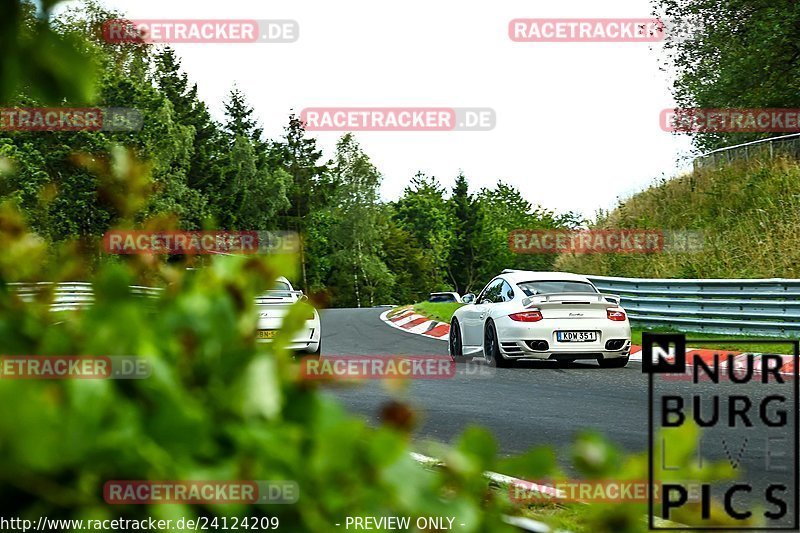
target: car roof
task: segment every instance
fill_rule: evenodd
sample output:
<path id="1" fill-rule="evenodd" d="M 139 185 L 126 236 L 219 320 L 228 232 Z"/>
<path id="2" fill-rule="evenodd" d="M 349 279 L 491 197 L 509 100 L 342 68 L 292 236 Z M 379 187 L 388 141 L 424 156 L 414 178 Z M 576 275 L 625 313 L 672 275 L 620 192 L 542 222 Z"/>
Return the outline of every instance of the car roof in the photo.
<path id="1" fill-rule="evenodd" d="M 591 283 L 589 279 L 582 275 L 566 272 L 554 272 L 532 271 L 514 270 L 512 271 L 505 271 L 499 276 L 513 283 L 519 283 L 533 281 L 575 281 Z"/>

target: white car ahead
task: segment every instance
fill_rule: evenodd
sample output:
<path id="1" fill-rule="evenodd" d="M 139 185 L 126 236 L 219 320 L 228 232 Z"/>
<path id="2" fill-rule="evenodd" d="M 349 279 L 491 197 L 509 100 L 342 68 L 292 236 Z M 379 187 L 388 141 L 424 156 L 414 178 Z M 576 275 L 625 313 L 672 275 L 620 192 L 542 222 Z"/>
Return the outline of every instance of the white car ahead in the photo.
<path id="1" fill-rule="evenodd" d="M 490 281 L 477 297 L 471 294 L 462 297 L 465 305 L 456 310 L 452 318 L 449 341 L 449 354 L 455 359 L 462 357 L 482 354 L 488 364 L 499 367 L 508 366 L 513 359 L 538 359 L 553 360 L 564 367 L 577 359 L 594 359 L 603 367 L 623 367 L 628 363 L 631 344 L 631 332 L 627 314 L 620 306 L 619 296 L 603 294 L 584 276 L 568 273 L 506 270 Z"/>
<path id="2" fill-rule="evenodd" d="M 284 318 L 290 307 L 300 301 L 307 301 L 307 297 L 300 291 L 294 290 L 290 282 L 285 277 L 279 277 L 273 289 L 266 292 L 256 298 L 256 306 L 258 311 L 257 342 L 271 342 L 280 329 Z M 308 315 L 303 328 L 299 331 L 289 346 L 290 350 L 315 357 L 319 357 L 321 350 L 320 314 L 309 304 L 308 309 Z"/>

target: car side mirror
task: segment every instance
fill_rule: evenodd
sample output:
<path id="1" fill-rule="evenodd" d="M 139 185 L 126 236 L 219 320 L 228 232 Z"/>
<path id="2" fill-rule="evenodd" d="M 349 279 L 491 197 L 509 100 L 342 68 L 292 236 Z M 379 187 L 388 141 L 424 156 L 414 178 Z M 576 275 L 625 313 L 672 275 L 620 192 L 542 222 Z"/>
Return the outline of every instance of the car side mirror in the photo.
<path id="1" fill-rule="evenodd" d="M 473 293 L 468 293 L 462 297 L 462 302 L 465 304 L 470 304 L 475 302 L 476 297 Z"/>

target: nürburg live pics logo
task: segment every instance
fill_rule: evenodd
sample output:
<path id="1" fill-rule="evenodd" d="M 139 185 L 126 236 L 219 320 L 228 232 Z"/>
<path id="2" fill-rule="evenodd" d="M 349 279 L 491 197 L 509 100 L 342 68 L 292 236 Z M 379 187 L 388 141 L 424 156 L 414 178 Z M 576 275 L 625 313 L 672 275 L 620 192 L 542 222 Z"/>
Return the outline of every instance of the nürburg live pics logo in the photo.
<path id="1" fill-rule="evenodd" d="M 649 526 L 651 530 L 798 531 L 798 444 L 798 359 L 800 340 L 690 340 L 691 346 L 714 346 L 759 344 L 758 351 L 791 346 L 794 356 L 771 355 L 764 353 L 730 353 L 722 349 L 687 350 L 685 336 L 681 334 L 659 334 L 643 333 L 642 370 L 648 375 L 649 491 Z M 693 452 L 689 436 L 696 435 L 699 429 L 699 443 Z M 675 380 L 674 374 L 682 374 L 686 379 Z"/>

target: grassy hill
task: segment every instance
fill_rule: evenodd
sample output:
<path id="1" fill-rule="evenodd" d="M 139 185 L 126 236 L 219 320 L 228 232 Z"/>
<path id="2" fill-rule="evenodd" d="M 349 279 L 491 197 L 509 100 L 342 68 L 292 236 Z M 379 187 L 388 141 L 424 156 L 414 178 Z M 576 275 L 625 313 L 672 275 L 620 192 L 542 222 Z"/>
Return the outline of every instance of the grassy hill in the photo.
<path id="1" fill-rule="evenodd" d="M 588 274 L 639 277 L 686 278 L 723 278 L 800 277 L 800 163 L 789 158 L 761 161 L 738 162 L 725 167 L 701 169 L 677 178 L 662 181 L 620 203 L 618 207 L 598 220 L 595 227 L 599 229 L 639 228 L 671 230 L 701 230 L 704 235 L 703 251 L 690 253 L 620 254 L 572 254 L 559 256 L 556 269 Z"/>

